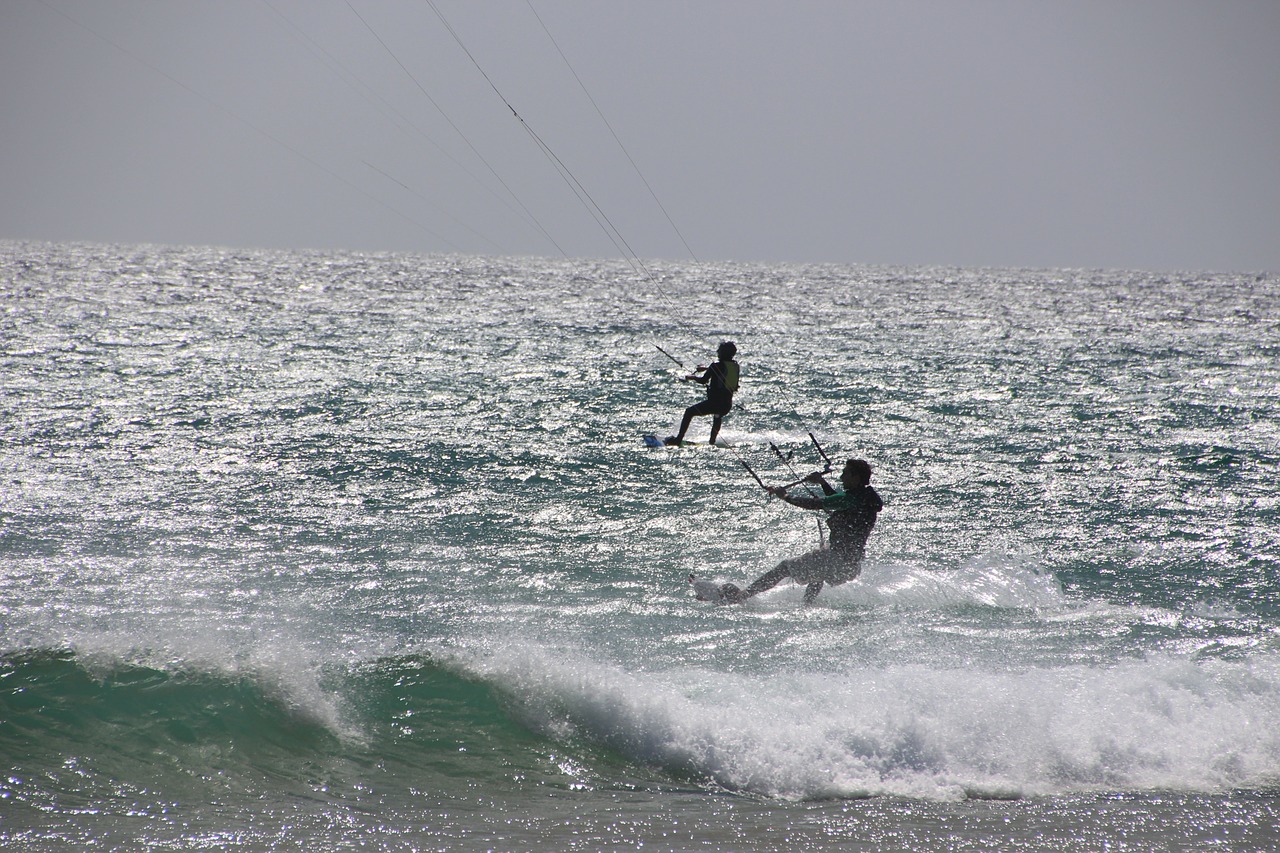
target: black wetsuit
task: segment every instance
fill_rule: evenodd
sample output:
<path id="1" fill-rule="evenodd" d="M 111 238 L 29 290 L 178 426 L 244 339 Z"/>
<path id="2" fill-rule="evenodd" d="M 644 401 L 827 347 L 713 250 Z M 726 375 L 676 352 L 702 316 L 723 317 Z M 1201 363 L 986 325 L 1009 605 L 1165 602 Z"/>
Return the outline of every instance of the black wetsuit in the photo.
<path id="1" fill-rule="evenodd" d="M 858 574 L 865 551 L 866 542 L 883 506 L 883 501 L 873 487 L 868 485 L 850 492 L 837 492 L 820 499 L 814 499 L 819 505 L 806 508 L 824 509 L 832 512 L 827 521 L 830 532 L 830 549 L 838 554 L 843 561 L 853 566 L 853 572 L 846 580 L 851 580 Z M 805 499 L 794 499 L 795 506 L 804 506 L 800 501 Z"/>
<path id="2" fill-rule="evenodd" d="M 710 435 L 710 443 L 714 444 L 724 416 L 732 409 L 733 397 L 738 384 L 739 366 L 735 361 L 730 359 L 714 361 L 701 376 L 695 376 L 693 380 L 707 385 L 707 395 L 704 400 L 687 408 L 684 413 L 679 431 L 672 443 L 678 444 L 682 442 L 693 417 L 698 416 L 712 415 L 713 419 Z"/>
<path id="3" fill-rule="evenodd" d="M 847 492 L 834 491 L 824 480 L 821 484 L 826 494 L 821 497 L 784 497 L 789 503 L 807 509 L 820 509 L 830 512 L 827 522 L 830 532 L 829 547 L 813 551 L 800 557 L 784 561 L 754 582 L 745 590 L 723 590 L 726 597 L 734 601 L 741 601 L 775 586 L 787 577 L 807 585 L 804 599 L 807 604 L 815 600 L 825 583 L 836 585 L 852 580 L 860 574 L 867 540 L 884 503 L 870 484 Z"/>

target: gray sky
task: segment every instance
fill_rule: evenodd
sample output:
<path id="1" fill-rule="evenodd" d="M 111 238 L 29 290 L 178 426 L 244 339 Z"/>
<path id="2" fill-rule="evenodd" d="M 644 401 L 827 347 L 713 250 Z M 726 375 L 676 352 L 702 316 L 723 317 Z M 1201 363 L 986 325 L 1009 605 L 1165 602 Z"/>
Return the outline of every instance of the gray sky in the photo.
<path id="1" fill-rule="evenodd" d="M 845 2 L 734 0 L 175 0 L 0 0 L 0 238 L 488 254 L 729 260 L 1249 271 L 1280 270 L 1280 3 L 1273 0 L 849 0 Z M 616 246 L 562 178 L 526 127 L 568 168 L 626 242 Z M 521 124 L 476 67 L 524 119 Z M 453 40 L 437 9 L 476 61 Z"/>

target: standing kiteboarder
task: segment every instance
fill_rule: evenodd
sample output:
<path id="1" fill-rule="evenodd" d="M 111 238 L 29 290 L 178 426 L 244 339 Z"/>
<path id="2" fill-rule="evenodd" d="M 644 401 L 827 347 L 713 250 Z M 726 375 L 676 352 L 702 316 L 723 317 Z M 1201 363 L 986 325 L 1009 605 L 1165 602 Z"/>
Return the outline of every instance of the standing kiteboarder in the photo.
<path id="1" fill-rule="evenodd" d="M 681 446 L 693 416 L 713 416 L 709 443 L 714 444 L 720 430 L 723 418 L 732 408 L 734 394 L 738 388 L 740 371 L 738 363 L 734 360 L 737 350 L 734 342 L 727 341 L 720 344 L 717 350 L 717 361 L 708 366 L 699 366 L 694 373 L 684 377 L 684 381 L 694 381 L 707 385 L 707 395 L 704 400 L 685 409 L 678 434 L 665 439 L 665 445 Z"/>

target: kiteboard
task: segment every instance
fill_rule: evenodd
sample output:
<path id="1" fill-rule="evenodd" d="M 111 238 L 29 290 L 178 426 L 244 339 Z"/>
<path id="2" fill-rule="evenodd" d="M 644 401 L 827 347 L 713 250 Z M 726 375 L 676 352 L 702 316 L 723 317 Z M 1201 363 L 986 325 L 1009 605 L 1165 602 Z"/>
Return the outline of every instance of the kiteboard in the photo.
<path id="1" fill-rule="evenodd" d="M 738 587 L 732 584 L 719 584 L 713 581 L 697 578 L 691 574 L 689 580 L 697 600 L 710 602 L 718 604 L 729 604 L 735 602 L 727 596 L 740 592 Z"/>
<path id="2" fill-rule="evenodd" d="M 642 437 L 645 447 L 653 449 L 658 449 L 670 447 L 704 447 L 713 446 L 726 448 L 731 446 L 725 440 L 720 439 L 713 445 L 688 439 L 683 440 L 681 444 L 675 444 L 673 438 L 664 439 L 660 438 L 653 434 L 644 434 Z"/>

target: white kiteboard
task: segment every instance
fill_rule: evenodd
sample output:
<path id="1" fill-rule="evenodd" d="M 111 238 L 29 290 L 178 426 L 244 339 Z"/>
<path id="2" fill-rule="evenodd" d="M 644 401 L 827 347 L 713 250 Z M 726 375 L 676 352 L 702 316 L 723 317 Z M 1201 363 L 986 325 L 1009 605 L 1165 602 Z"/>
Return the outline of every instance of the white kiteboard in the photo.
<path id="1" fill-rule="evenodd" d="M 699 579 L 691 574 L 689 580 L 697 600 L 712 602 L 718 604 L 725 604 L 734 603 L 726 595 L 727 591 L 737 592 L 738 588 L 732 584 L 721 584 L 705 579 Z"/>
<path id="2" fill-rule="evenodd" d="M 642 437 L 644 445 L 648 448 L 655 449 L 678 447 L 690 448 L 695 447 L 701 447 L 705 448 L 710 446 L 727 448 L 731 446 L 727 441 L 720 439 L 713 445 L 688 439 L 683 440 L 682 444 L 678 445 L 674 444 L 671 439 L 662 439 L 653 434 L 644 434 Z"/>

